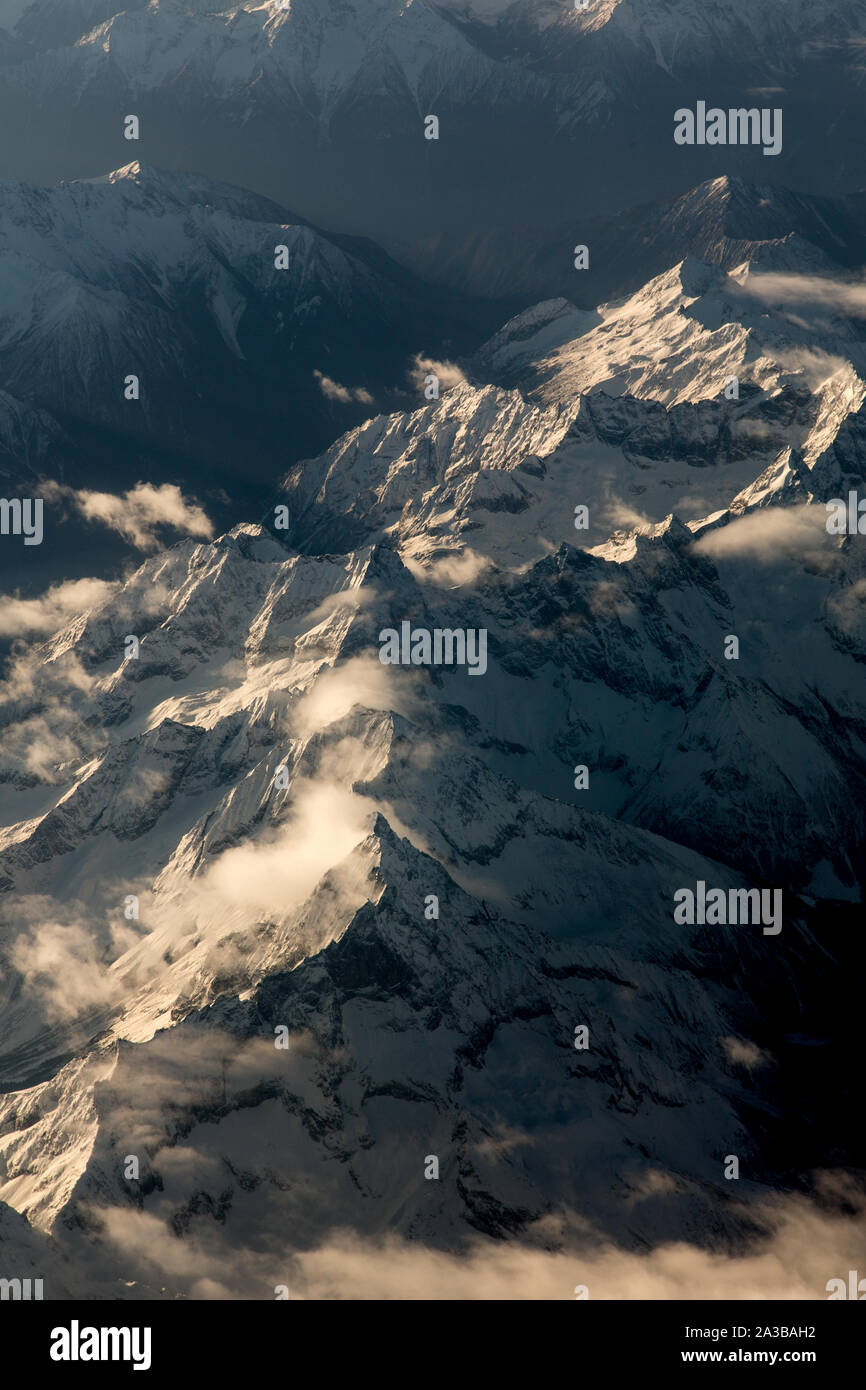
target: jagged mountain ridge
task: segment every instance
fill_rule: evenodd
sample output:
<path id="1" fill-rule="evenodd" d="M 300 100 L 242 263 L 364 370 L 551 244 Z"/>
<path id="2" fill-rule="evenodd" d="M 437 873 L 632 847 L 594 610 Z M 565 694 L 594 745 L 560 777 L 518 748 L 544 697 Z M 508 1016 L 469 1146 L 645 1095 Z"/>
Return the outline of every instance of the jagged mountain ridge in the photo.
<path id="1" fill-rule="evenodd" d="M 828 382 L 839 395 L 864 375 L 864 314 L 859 279 L 834 275 L 809 246 L 792 236 L 779 246 L 763 247 L 750 259 L 725 272 L 692 256 L 646 283 L 637 293 L 598 307 L 594 314 L 576 310 L 563 299 L 537 305 L 518 316 L 476 354 L 471 365 L 480 373 L 504 385 L 518 384 L 531 399 L 564 406 L 578 395 L 601 390 L 610 397 L 630 396 L 657 401 L 666 407 L 713 400 L 732 377 L 771 396 L 788 384 L 819 392 Z"/>
<path id="2" fill-rule="evenodd" d="M 583 541 L 604 542 L 614 530 L 662 521 L 673 510 L 693 526 L 721 512 L 759 477 L 778 475 L 775 486 L 788 500 L 824 502 L 862 481 L 864 330 L 856 283 L 829 278 L 810 247 L 792 238 L 728 272 L 691 258 L 649 282 L 638 293 L 588 313 L 560 299 L 537 305 L 518 315 L 466 362 L 471 379 L 415 410 L 368 420 L 289 475 L 295 544 L 311 550 L 396 536 L 403 554 L 426 565 L 463 546 L 500 565 L 522 564 L 574 538 L 573 517 L 578 504 L 590 510 Z"/>

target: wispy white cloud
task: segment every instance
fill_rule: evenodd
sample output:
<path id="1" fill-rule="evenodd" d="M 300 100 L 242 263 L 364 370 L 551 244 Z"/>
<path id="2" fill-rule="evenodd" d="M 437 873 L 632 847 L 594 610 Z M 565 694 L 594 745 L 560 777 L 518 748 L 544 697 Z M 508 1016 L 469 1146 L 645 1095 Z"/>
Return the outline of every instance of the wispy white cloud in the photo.
<path id="1" fill-rule="evenodd" d="M 84 668 L 74 651 L 66 651 L 54 661 L 45 662 L 37 648 L 29 648 L 12 659 L 0 687 L 0 720 L 3 724 L 3 737 L 0 743 L 0 773 L 51 782 L 63 781 L 65 765 L 94 750 L 102 737 L 89 725 L 81 722 L 80 701 L 92 688 L 95 680 Z"/>
<path id="2" fill-rule="evenodd" d="M 448 360 L 437 360 L 418 353 L 413 359 L 409 377 L 416 389 L 423 392 L 427 376 L 432 374 L 438 377 L 440 392 L 468 382 L 466 375 L 456 363 Z"/>
<path id="3" fill-rule="evenodd" d="M 401 678 L 395 679 L 393 667 L 385 667 L 374 654 L 357 656 L 321 674 L 312 688 L 297 704 L 292 714 L 292 729 L 298 736 L 307 738 L 346 716 L 355 705 L 374 710 L 393 711 L 410 717 L 415 705 L 414 682 L 417 672 L 412 670 L 398 672 Z"/>
<path id="4" fill-rule="evenodd" d="M 640 512 L 630 504 L 615 496 L 611 496 L 602 509 L 603 519 L 617 529 L 632 530 L 652 525 L 653 518 Z"/>
<path id="5" fill-rule="evenodd" d="M 837 313 L 858 315 L 866 313 L 866 282 L 851 282 L 812 275 L 781 272 L 752 272 L 740 281 L 741 293 L 785 309 L 797 304 L 817 305 Z"/>
<path id="6" fill-rule="evenodd" d="M 52 585 L 44 594 L 34 598 L 22 598 L 16 595 L 0 595 L 0 636 L 12 636 L 44 634 L 56 632 L 72 619 L 102 605 L 118 590 L 119 584 L 93 578 L 82 578 Z"/>
<path id="7" fill-rule="evenodd" d="M 722 1048 L 728 1060 L 737 1065 L 743 1066 L 750 1070 L 766 1065 L 770 1060 L 769 1056 L 753 1043 L 746 1039 L 733 1036 L 725 1036 L 721 1041 Z"/>
<path id="8" fill-rule="evenodd" d="M 472 586 L 491 566 L 491 560 L 468 546 L 451 554 L 437 557 L 426 565 L 406 554 L 403 555 L 404 564 L 419 581 L 433 584 L 441 588 L 454 588 Z"/>
<path id="9" fill-rule="evenodd" d="M 819 348 L 796 348 L 774 351 L 773 358 L 784 371 L 802 377 L 803 381 L 812 391 L 816 391 L 828 381 L 842 372 L 852 375 L 851 365 L 843 357 L 827 353 Z"/>
<path id="10" fill-rule="evenodd" d="M 828 615 L 839 631 L 847 637 L 858 637 L 861 641 L 866 640 L 866 579 L 860 579 L 843 589 L 828 600 Z"/>
<path id="11" fill-rule="evenodd" d="M 89 921 L 54 920 L 44 918 L 13 941 L 9 954 L 10 964 L 21 974 L 23 995 L 33 999 L 43 1020 L 49 1024 L 67 1022 L 95 1008 L 118 1006 L 123 998 L 122 984 L 110 971 L 98 937 Z M 127 946 L 135 940 L 133 932 L 126 932 Z M 29 907 L 34 907 L 40 899 L 30 899 Z M 119 953 L 121 943 L 118 938 L 115 954 Z"/>
<path id="12" fill-rule="evenodd" d="M 345 404 L 355 402 L 372 405 L 374 400 L 370 392 L 363 388 L 348 388 L 335 381 L 317 369 L 312 374 L 318 382 L 323 395 L 330 400 Z"/>
<path id="13" fill-rule="evenodd" d="M 132 545 L 145 553 L 160 549 L 159 528 L 166 528 L 184 535 L 208 539 L 214 535 L 214 527 L 202 508 L 184 496 L 175 484 L 155 485 L 141 482 L 121 495 L 84 489 L 78 491 L 56 483 L 42 485 L 46 497 L 66 501 L 78 510 L 86 520 L 103 525 L 119 534 Z"/>
<path id="14" fill-rule="evenodd" d="M 694 552 L 714 558 L 742 558 L 769 563 L 775 562 L 781 555 L 818 553 L 828 546 L 826 527 L 826 511 L 819 506 L 803 506 L 762 508 L 749 512 L 725 526 L 709 531 L 694 543 Z"/>

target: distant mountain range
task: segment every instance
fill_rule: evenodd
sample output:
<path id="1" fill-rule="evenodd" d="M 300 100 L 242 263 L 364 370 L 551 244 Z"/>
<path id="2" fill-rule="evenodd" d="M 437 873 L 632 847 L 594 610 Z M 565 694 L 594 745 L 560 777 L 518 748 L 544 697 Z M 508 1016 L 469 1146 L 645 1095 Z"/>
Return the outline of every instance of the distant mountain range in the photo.
<path id="1" fill-rule="evenodd" d="M 866 21 L 860 0 L 705 3 L 595 0 L 582 12 L 559 0 L 437 4 L 429 0 L 353 0 L 336 8 L 311 0 L 292 0 L 291 5 L 134 0 L 117 13 L 111 0 L 14 0 L 0 9 L 0 120 L 17 135 L 0 150 L 0 176 L 44 180 L 98 175 L 134 158 L 252 187 L 328 228 L 367 235 L 392 252 L 441 237 L 442 273 L 465 286 L 479 238 L 492 246 L 496 267 L 512 234 L 529 225 L 538 232 L 664 198 L 724 174 L 839 196 L 862 186 L 863 64 Z M 674 111 L 699 99 L 725 107 L 776 106 L 784 111 L 783 153 L 771 160 L 752 147 L 686 148 L 673 144 Z M 132 147 L 123 137 L 125 116 L 141 118 L 141 141 Z M 424 139 L 426 115 L 440 117 L 439 140 Z M 518 247 L 508 263 L 519 281 L 521 256 Z"/>

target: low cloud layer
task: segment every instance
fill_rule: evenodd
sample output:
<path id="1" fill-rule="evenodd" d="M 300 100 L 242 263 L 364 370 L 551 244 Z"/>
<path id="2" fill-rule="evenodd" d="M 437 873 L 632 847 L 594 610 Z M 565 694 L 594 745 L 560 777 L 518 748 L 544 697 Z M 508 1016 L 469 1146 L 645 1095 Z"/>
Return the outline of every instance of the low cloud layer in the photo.
<path id="1" fill-rule="evenodd" d="M 181 1241 L 150 1214 L 115 1208 L 102 1215 L 110 1242 L 123 1253 L 125 1266 L 137 1265 L 152 1280 L 169 1281 L 192 1299 L 274 1299 L 276 1285 L 287 1285 L 291 1300 L 503 1300 L 574 1301 L 576 1287 L 586 1286 L 590 1300 L 827 1300 L 827 1283 L 861 1264 L 866 1222 L 861 1197 L 850 1196 L 857 1206 L 856 1219 L 825 1210 L 803 1197 L 787 1197 L 766 1203 L 759 1214 L 771 1232 L 741 1256 L 717 1253 L 683 1242 L 662 1245 L 645 1254 L 622 1250 L 602 1238 L 587 1241 L 582 1249 L 537 1249 L 519 1241 L 475 1241 L 460 1253 L 433 1249 L 417 1241 L 363 1239 L 348 1231 L 336 1231 L 315 1249 L 293 1250 L 287 1240 L 275 1238 L 271 1249 L 221 1251 L 212 1238 L 205 1242 Z M 842 1179 L 831 1178 L 823 1185 L 841 1195 Z M 550 1244 L 559 1244 L 551 1222 Z"/>

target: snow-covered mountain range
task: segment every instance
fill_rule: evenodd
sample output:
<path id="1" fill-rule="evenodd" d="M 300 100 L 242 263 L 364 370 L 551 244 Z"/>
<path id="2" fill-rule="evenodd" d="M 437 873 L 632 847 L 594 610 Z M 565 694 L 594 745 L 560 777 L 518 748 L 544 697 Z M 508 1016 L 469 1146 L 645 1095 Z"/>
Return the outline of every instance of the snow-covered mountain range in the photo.
<path id="1" fill-rule="evenodd" d="M 184 80 L 208 84 L 217 98 L 230 99 L 248 90 L 263 76 L 274 88 L 280 84 L 323 118 L 370 91 L 384 74 L 392 90 L 422 98 L 435 88 L 458 88 L 462 97 L 494 77 L 497 97 L 505 96 L 535 68 L 546 82 L 557 81 L 579 109 L 577 76 L 603 55 L 620 59 L 600 69 L 588 98 L 590 107 L 620 95 L 625 63 L 645 60 L 668 76 L 713 59 L 735 40 L 743 63 L 758 77 L 772 72 L 785 76 L 807 46 L 827 38 L 831 20 L 836 44 L 853 43 L 863 35 L 863 14 L 854 0 L 844 0 L 832 8 L 806 0 L 788 0 L 784 5 L 733 0 L 706 9 L 689 0 L 659 6 L 648 0 L 593 0 L 583 10 L 551 0 L 413 0 L 352 0 L 337 12 L 310 0 L 242 0 L 131 0 L 120 9 L 110 0 L 2 0 L 0 26 L 38 55 L 65 53 L 74 44 L 82 51 L 74 57 L 77 73 L 90 82 L 101 64 L 109 64 L 141 93 L 171 83 L 193 63 Z M 60 58 L 44 59 L 43 73 L 62 70 Z"/>
<path id="2" fill-rule="evenodd" d="M 440 258 L 464 278 L 472 264 L 458 248 L 484 238 L 504 238 L 529 222 L 538 232 L 563 220 L 613 213 L 723 175 L 771 180 L 821 193 L 844 193 L 862 183 L 860 136 L 865 106 L 861 55 L 866 29 L 861 0 L 839 0 L 832 6 L 804 0 L 739 0 L 708 6 L 687 0 L 661 5 L 645 0 L 595 0 L 583 11 L 560 0 L 408 0 L 351 0 L 336 7 L 317 0 L 234 4 L 195 0 L 132 0 L 118 10 L 116 0 L 12 0 L 0 9 L 0 117 L 17 135 L 0 150 L 0 176 L 55 180 L 95 175 L 137 156 L 153 165 L 194 169 L 254 188 L 325 226 L 370 236 L 391 251 L 445 235 Z M 673 111 L 698 99 L 730 105 L 781 108 L 786 122 L 782 153 L 771 161 L 751 147 L 686 149 L 673 144 Z M 131 151 L 123 133 L 130 112 L 141 121 L 140 142 Z M 440 117 L 439 139 L 424 138 L 428 113 Z"/>
<path id="3" fill-rule="evenodd" d="M 365 419 L 317 457 L 293 464 L 279 486 L 290 529 L 241 521 L 213 541 L 184 540 L 109 584 L 79 617 L 13 656 L 2 690 L 0 877 L 0 1197 L 3 1240 L 28 1268 L 44 1267 L 51 1297 L 84 1280 L 92 1296 L 272 1297 L 275 1284 L 298 1285 L 348 1228 L 359 1241 L 401 1240 L 434 1256 L 479 1240 L 565 1256 L 574 1272 L 599 1244 L 646 1252 L 671 1239 L 722 1251 L 758 1238 L 770 1198 L 813 1186 L 811 1169 L 854 1165 L 854 1133 L 843 1101 L 858 1054 L 830 1017 L 853 1011 L 866 832 L 866 564 L 861 536 L 828 534 L 824 502 L 863 486 L 863 288 L 795 227 L 731 258 L 685 256 L 621 297 L 589 311 L 558 297 L 524 310 L 442 381 L 441 397 Z M 187 260 L 196 203 L 176 215 L 172 181 L 153 199 L 136 173 L 117 257 L 104 230 L 111 181 L 63 191 L 63 208 L 101 207 L 98 257 L 67 235 L 67 253 L 112 295 L 140 294 L 142 324 L 159 309 L 147 252 L 158 207 L 165 205 L 162 303 L 181 304 L 173 284 L 197 283 L 216 340 L 248 350 L 216 231 L 238 221 L 229 204 L 207 215 L 209 257 Z M 676 922 L 673 895 L 697 884 L 782 891 L 783 930 Z M 487 632 L 487 669 L 382 664 L 381 633 L 402 626 Z M 292 230 L 344 323 L 377 270 L 306 227 Z M 336 1296 L 356 1296 L 344 1266 L 331 1275 Z M 742 1163 L 738 1185 L 723 1176 L 729 1154 Z M 47 227 L 58 204 L 40 193 Z"/>
<path id="4" fill-rule="evenodd" d="M 150 561 L 106 603 L 19 662 L 6 689 L 4 878 L 2 1196 L 95 1277 L 117 1242 L 116 1277 L 187 1293 L 189 1280 L 162 1270 L 160 1243 L 181 1237 L 239 1259 L 264 1246 L 274 1256 L 326 1240 L 335 1225 L 451 1249 L 470 1233 L 573 1246 L 579 1215 L 616 1242 L 735 1237 L 745 1228 L 721 1197 L 724 1154 L 750 1155 L 746 1193 L 756 1200 L 775 1183 L 738 1107 L 772 1107 L 772 1088 L 742 1065 L 760 1050 L 759 1008 L 804 955 L 817 971 L 814 892 L 852 897 L 861 833 L 863 766 L 840 721 L 863 722 L 852 693 L 864 641 L 850 590 L 863 582 L 854 548 L 774 566 L 759 621 L 740 555 L 701 554 L 687 528 L 670 522 L 623 559 L 562 548 L 523 572 L 497 572 L 467 587 L 429 583 L 381 544 L 327 557 L 288 552 L 251 526 L 204 547 L 188 542 Z M 391 671 L 376 660 L 378 631 L 407 617 L 422 625 L 487 624 L 492 656 L 486 676 Z M 742 886 L 757 879 L 786 885 L 784 940 L 768 942 L 756 928 L 683 930 L 672 921 L 673 893 L 685 883 Z M 720 656 L 725 630 L 740 629 L 746 649 L 738 669 Z M 809 664 L 791 672 L 785 654 L 809 634 Z M 573 791 L 572 764 L 591 767 L 591 796 Z M 142 634 L 139 661 L 120 659 L 127 631 Z M 136 1246 L 137 1221 L 153 1222 L 151 1254 Z M 589 1052 L 573 1051 L 574 1029 L 589 1026 Z M 442 1164 L 435 1188 L 422 1174 L 430 1154 Z M 274 1048 L 278 1028 L 289 1028 L 289 1052 Z M 139 1158 L 140 1178 L 123 1178 L 129 1156 Z M 123 917 L 131 893 L 141 905 L 138 920 Z"/>

